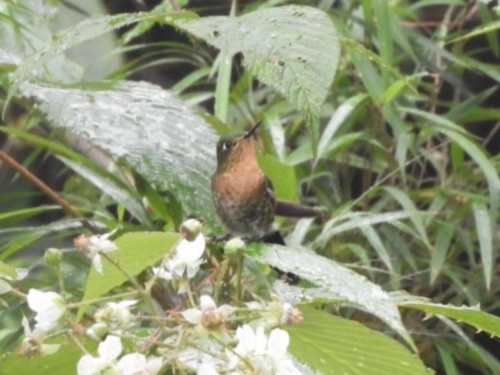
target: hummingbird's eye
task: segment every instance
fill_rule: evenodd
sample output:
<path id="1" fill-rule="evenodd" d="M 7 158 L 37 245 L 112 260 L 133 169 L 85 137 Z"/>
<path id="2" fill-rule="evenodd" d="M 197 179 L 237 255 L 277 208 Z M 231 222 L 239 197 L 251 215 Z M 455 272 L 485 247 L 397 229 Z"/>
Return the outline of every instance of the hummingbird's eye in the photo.
<path id="1" fill-rule="evenodd" d="M 226 141 L 222 143 L 222 150 L 225 151 L 229 150 L 233 145 L 233 142 L 229 141 Z"/>

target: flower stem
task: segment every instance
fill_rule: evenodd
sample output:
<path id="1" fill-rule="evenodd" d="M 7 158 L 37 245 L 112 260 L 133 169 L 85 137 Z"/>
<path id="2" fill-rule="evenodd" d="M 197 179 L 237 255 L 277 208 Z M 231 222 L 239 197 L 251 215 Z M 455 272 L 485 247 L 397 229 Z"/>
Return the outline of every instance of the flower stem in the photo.
<path id="1" fill-rule="evenodd" d="M 124 297 L 128 297 L 132 296 L 137 295 L 141 292 L 135 290 L 134 291 L 117 294 L 112 296 L 108 296 L 84 301 L 73 303 L 67 304 L 68 308 L 78 308 L 78 307 L 92 304 L 104 302 L 112 300 L 122 299 Z"/>
<path id="2" fill-rule="evenodd" d="M 244 263 L 244 256 L 243 251 L 238 251 L 237 270 L 237 279 L 236 284 L 237 282 L 236 289 L 237 287 L 236 300 L 237 304 L 240 305 L 243 299 L 243 293 L 242 278 Z"/>

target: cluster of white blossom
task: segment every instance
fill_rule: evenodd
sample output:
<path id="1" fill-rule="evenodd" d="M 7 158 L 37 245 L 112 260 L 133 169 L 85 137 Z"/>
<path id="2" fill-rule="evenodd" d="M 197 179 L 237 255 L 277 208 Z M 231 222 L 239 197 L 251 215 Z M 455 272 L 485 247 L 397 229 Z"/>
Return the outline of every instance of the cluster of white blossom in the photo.
<path id="1" fill-rule="evenodd" d="M 94 323 L 82 331 L 87 337 L 100 342 L 95 355 L 85 352 L 77 363 L 77 374 L 82 375 L 114 374 L 121 375 L 152 375 L 168 368 L 177 368 L 182 373 L 195 373 L 201 375 L 227 374 L 232 375 L 265 374 L 301 374 L 287 352 L 289 337 L 286 331 L 276 327 L 301 321 L 300 312 L 292 306 L 277 300 L 270 302 L 251 302 L 240 308 L 224 304 L 219 307 L 211 296 L 204 294 L 199 297 L 198 305 L 168 315 L 176 328 L 162 332 L 162 324 L 151 328 L 149 336 L 136 334 L 141 326 L 142 314 L 134 314 L 133 309 L 141 310 L 139 300 L 123 300 L 119 302 L 106 302 L 94 312 Z M 59 350 L 59 345 L 43 343 L 56 330 L 62 331 L 69 326 L 70 305 L 63 296 L 55 292 L 30 289 L 27 295 L 28 306 L 35 312 L 33 330 L 26 319 L 22 319 L 25 333 L 21 353 L 36 353 L 47 354 Z M 184 237 L 177 245 L 173 254 L 162 261 L 159 267 L 153 268 L 154 277 L 176 283 L 181 293 L 189 290 L 189 284 L 205 261 L 203 257 L 207 242 L 200 230 L 201 225 L 197 221 L 189 220 L 183 226 L 181 232 Z M 109 238 L 110 234 L 90 237 L 79 236 L 75 241 L 75 246 L 92 260 L 92 264 L 98 272 L 103 272 L 100 254 L 117 250 L 116 246 Z M 247 315 L 242 319 L 240 314 L 243 310 Z"/>

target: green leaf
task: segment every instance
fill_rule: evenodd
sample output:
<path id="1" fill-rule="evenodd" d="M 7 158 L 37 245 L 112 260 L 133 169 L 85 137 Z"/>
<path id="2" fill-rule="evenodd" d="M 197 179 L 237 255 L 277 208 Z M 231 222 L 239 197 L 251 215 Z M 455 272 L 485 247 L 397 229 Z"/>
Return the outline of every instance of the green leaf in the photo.
<path id="1" fill-rule="evenodd" d="M 284 283 L 279 283 L 275 286 L 282 291 L 281 295 L 289 297 L 291 303 L 316 299 L 340 300 L 344 303 L 363 310 L 377 317 L 384 322 L 408 342 L 413 348 L 413 342 L 410 336 L 402 324 L 401 317 L 391 298 L 380 286 L 372 283 L 363 276 L 356 273 L 334 261 L 326 258 L 304 248 L 296 246 L 288 247 L 275 245 L 265 247 L 259 255 L 254 255 L 257 261 L 273 266 L 283 271 L 292 273 L 316 285 L 312 288 L 305 288 L 290 286 Z"/>
<path id="2" fill-rule="evenodd" d="M 86 139 L 111 155 L 116 160 L 124 161 L 160 190 L 170 190 L 182 205 L 186 213 L 203 217 L 208 225 L 216 228 L 220 225 L 212 201 L 210 187 L 210 176 L 216 169 L 215 145 L 217 141 L 217 136 L 205 121 L 188 108 L 186 104 L 169 92 L 157 86 L 144 82 L 121 81 L 114 84 L 107 82 L 84 89 L 28 83 L 21 85 L 22 95 L 37 100 L 41 111 L 45 113 L 52 126 L 63 129 Z"/>
<path id="3" fill-rule="evenodd" d="M 93 39 L 103 34 L 134 23 L 142 21 L 159 19 L 159 17 L 167 17 L 173 13 L 167 12 L 159 12 L 143 13 L 132 13 L 120 14 L 112 16 L 100 16 L 87 19 L 57 34 L 51 36 L 51 40 L 38 50 L 27 58 L 22 61 L 18 68 L 11 77 L 11 86 L 8 93 L 7 104 L 15 94 L 21 83 L 28 81 L 36 75 L 48 62 L 64 52 L 82 43 Z M 186 11 L 185 16 L 191 15 Z"/>
<path id="4" fill-rule="evenodd" d="M 131 276 L 135 276 L 142 272 L 146 268 L 151 266 L 164 257 L 169 253 L 180 238 L 180 234 L 174 233 L 152 232 L 133 232 L 123 235 L 114 241 L 119 250 L 109 254 L 110 258 L 116 261 L 120 266 L 124 270 Z M 104 258 L 102 258 L 103 270 L 102 274 L 91 268 L 87 281 L 83 298 L 83 302 L 103 295 L 125 282 L 127 278 L 124 273 Z M 83 310 L 80 310 L 79 315 L 80 317 Z"/>
<path id="5" fill-rule="evenodd" d="M 142 222 L 147 222 L 148 218 L 142 205 L 134 195 L 123 186 L 121 186 L 110 179 L 89 168 L 82 164 L 64 157 L 57 157 L 60 160 L 70 168 L 102 191 L 126 207 L 129 212 L 136 218 Z"/>
<path id="6" fill-rule="evenodd" d="M 500 177 L 495 167 L 490 160 L 485 152 L 471 140 L 468 137 L 468 133 L 456 124 L 443 117 L 413 108 L 404 108 L 404 111 L 413 114 L 433 123 L 438 126 L 433 127 L 429 127 L 425 130 L 435 132 L 441 132 L 458 144 L 478 165 L 485 175 L 490 193 L 490 208 L 492 221 L 493 223 L 496 219 L 500 202 Z"/>
<path id="7" fill-rule="evenodd" d="M 286 200 L 296 200 L 298 196 L 298 183 L 294 167 L 281 161 L 269 154 L 258 154 L 258 160 L 260 165 L 265 174 L 272 182 L 277 199 L 278 198 Z"/>
<path id="8" fill-rule="evenodd" d="M 375 251 L 386 266 L 389 271 L 393 273 L 394 269 L 390 256 L 382 240 L 378 234 L 373 227 L 369 226 L 365 226 L 358 229 L 363 233 L 369 243 Z"/>
<path id="9" fill-rule="evenodd" d="M 59 337 L 52 340 L 46 340 L 43 344 L 60 344 L 59 350 L 52 354 L 43 356 L 39 355 L 29 358 L 20 356 L 17 352 L 7 354 L 0 361 L 0 374 L 23 374 L 54 375 L 75 374 L 78 360 L 85 354 L 75 344 L 68 336 L 62 339 Z M 95 343 L 91 343 L 90 340 L 84 340 L 88 349 L 95 347 Z"/>
<path id="10" fill-rule="evenodd" d="M 318 236 L 317 241 L 319 243 L 326 243 L 332 237 L 341 233 L 355 229 L 359 229 L 365 227 L 369 227 L 377 224 L 386 223 L 390 223 L 411 217 L 416 214 L 415 212 L 403 211 L 395 211 L 393 212 L 378 213 L 362 212 L 348 212 L 337 216 L 329 220 L 323 227 L 322 233 Z"/>
<path id="11" fill-rule="evenodd" d="M 414 214 L 409 217 L 419 235 L 422 241 L 429 247 L 430 247 L 429 241 L 423 220 L 423 215 L 417 208 L 413 202 L 408 195 L 408 194 L 395 187 L 387 186 L 382 188 L 395 199 L 401 206 L 406 212 L 412 213 Z"/>
<path id="12" fill-rule="evenodd" d="M 475 221 L 477 234 L 480 246 L 481 261 L 483 266 L 483 274 L 484 272 L 486 286 L 488 290 L 490 289 L 493 272 L 493 236 L 492 231 L 493 227 L 489 213 L 486 206 L 480 202 L 476 202 L 472 205 Z"/>
<path id="13" fill-rule="evenodd" d="M 440 273 L 446 258 L 446 255 L 450 246 L 455 231 L 455 227 L 446 223 L 442 223 L 438 222 L 437 225 L 438 229 L 436 237 L 436 241 L 434 246 L 434 250 L 431 255 L 430 282 L 433 285 Z"/>
<path id="14" fill-rule="evenodd" d="M 262 82 L 273 87 L 281 93 L 298 108 L 309 114 L 317 112 L 327 96 L 337 68 L 340 56 L 340 49 L 336 29 L 326 13 L 311 7 L 299 6 L 285 6 L 267 9 L 261 9 L 239 17 L 218 16 L 187 20 L 177 20 L 175 25 L 189 32 L 228 54 L 243 53 L 245 66 Z"/>
<path id="15" fill-rule="evenodd" d="M 398 342 L 380 333 L 369 329 L 357 322 L 348 320 L 308 307 L 299 307 L 303 314 L 304 320 L 301 324 L 285 327 L 291 338 L 289 351 L 301 362 L 305 363 L 314 370 L 323 374 L 368 375 L 380 374 L 417 375 L 427 375 L 431 373 L 419 359 Z"/>
<path id="16" fill-rule="evenodd" d="M 480 331 L 484 331 L 500 338 L 500 318 L 482 311 L 478 307 L 460 306 L 446 305 L 429 302 L 425 300 L 414 297 L 413 301 L 412 299 L 397 303 L 400 307 L 413 308 L 424 311 L 428 314 L 439 314 L 473 326 Z"/>
<path id="17" fill-rule="evenodd" d="M 328 150 L 330 150 L 330 145 L 340 128 L 351 116 L 355 111 L 359 110 L 359 107 L 365 102 L 368 97 L 366 94 L 357 94 L 352 97 L 344 101 L 336 110 L 331 117 L 320 138 L 318 148 L 316 161 L 324 157 Z"/>
<path id="18" fill-rule="evenodd" d="M 14 279 L 16 276 L 16 272 L 14 268 L 5 263 L 0 261 L 0 277 L 4 277 L 6 276 L 9 278 Z"/>
<path id="19" fill-rule="evenodd" d="M 454 38 L 447 43 L 451 43 L 466 39 L 469 39 L 476 36 L 495 31 L 500 28 L 500 20 L 498 20 L 493 22 L 485 24 L 482 24 L 466 34 L 459 37 Z"/>

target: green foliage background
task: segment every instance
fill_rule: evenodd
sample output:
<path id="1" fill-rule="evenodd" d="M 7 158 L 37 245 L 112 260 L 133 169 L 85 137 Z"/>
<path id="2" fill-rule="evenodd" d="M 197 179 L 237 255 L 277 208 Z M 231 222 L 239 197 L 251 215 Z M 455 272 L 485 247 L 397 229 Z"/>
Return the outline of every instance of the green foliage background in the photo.
<path id="1" fill-rule="evenodd" d="M 76 300 L 91 292 L 93 273 L 86 279 L 87 262 L 72 249 L 68 240 L 85 230 L 85 223 L 101 231 L 119 226 L 121 232 L 173 230 L 191 213 L 204 218 L 207 231 L 218 235 L 222 230 L 211 203 L 209 178 L 215 167 L 215 143 L 220 132 L 244 129 L 262 120 L 260 161 L 280 198 L 295 199 L 324 208 L 329 218 L 324 222 L 278 220 L 292 255 L 280 257 L 281 248 L 265 248 L 248 255 L 257 261 L 296 273 L 316 287 L 286 291 L 340 317 L 307 308 L 308 327 L 291 327 L 292 353 L 318 371 L 329 372 L 307 349 L 307 330 L 318 335 L 313 343 L 329 340 L 326 334 L 336 335 L 322 358 L 348 373 L 375 373 L 372 368 L 359 369 L 350 353 L 342 351 L 342 334 L 359 345 L 370 334 L 374 343 L 358 349 L 376 355 L 363 364 L 392 361 L 376 350 L 378 339 L 392 337 L 386 349 L 413 358 L 399 340 L 415 350 L 425 365 L 442 374 L 499 374 L 500 366 L 498 354 L 500 274 L 499 266 L 500 134 L 499 8 L 482 1 L 260 1 L 213 5 L 183 3 L 181 13 L 171 8 L 178 3 L 165 1 L 151 11 L 112 15 L 89 15 L 65 2 L 3 0 L 0 5 L 0 98 L 3 108 L 2 149 L 56 190 L 86 221 L 55 204 L 3 162 L 0 166 L 0 263 L 8 275 L 14 266 L 29 267 L 31 276 L 17 285 L 22 288 L 55 286 L 55 275 L 42 264 L 41 251 L 50 246 L 64 248 L 68 281 Z M 86 80 L 80 61 L 67 57 L 72 48 L 112 31 L 120 31 L 114 50 L 102 51 L 98 64 L 107 64 L 107 56 L 128 53 L 129 58 L 108 75 Z M 0 347 L 6 352 L 15 350 L 20 338 L 19 319 L 26 308 L 5 294 L 1 313 Z M 159 86 L 164 81 L 141 82 L 131 79 L 156 66 L 167 70 L 173 82 Z M 81 23 L 54 33 L 54 16 L 80 12 Z M 159 258 L 162 248 L 139 236 L 133 239 L 156 249 L 134 275 Z M 150 30 L 168 31 L 158 40 L 143 39 Z M 424 366 L 418 361 L 409 373 L 422 373 Z M 423 320 L 426 314 L 438 314 L 436 319 Z M 386 331 L 386 337 L 372 331 Z"/>

